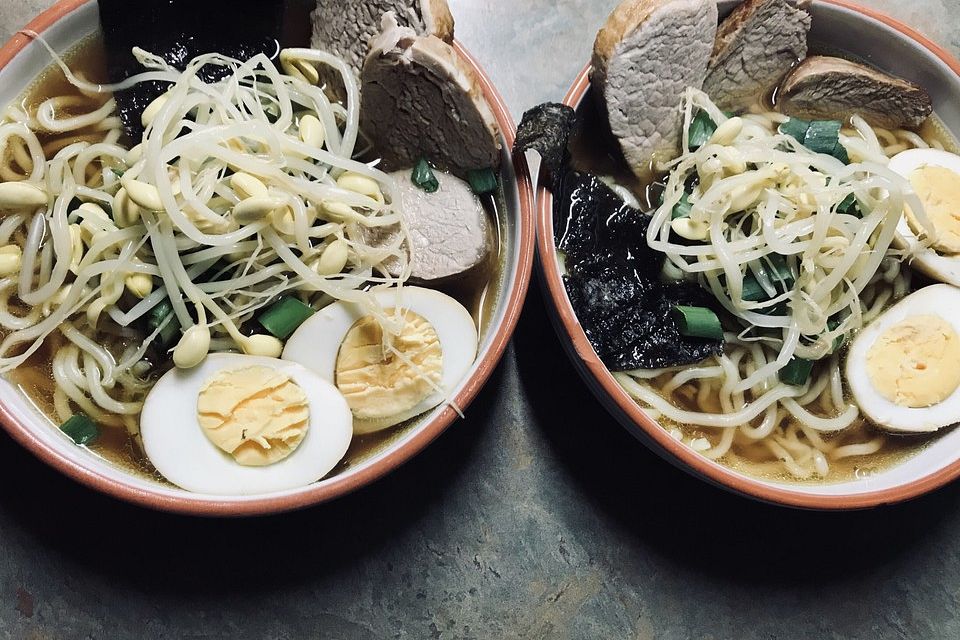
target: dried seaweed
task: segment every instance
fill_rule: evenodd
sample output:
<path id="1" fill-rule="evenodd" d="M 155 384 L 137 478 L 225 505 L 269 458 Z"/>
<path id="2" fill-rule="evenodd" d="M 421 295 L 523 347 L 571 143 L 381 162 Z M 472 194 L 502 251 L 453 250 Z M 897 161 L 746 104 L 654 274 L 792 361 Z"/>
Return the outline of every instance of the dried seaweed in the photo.
<path id="1" fill-rule="evenodd" d="M 568 170 L 559 181 L 554 191 L 557 196 L 554 200 L 554 223 L 557 248 L 565 254 L 568 272 L 587 264 L 611 261 L 644 273 L 656 273 L 662 263 L 663 255 L 650 249 L 644 240 L 650 217 L 628 205 L 600 179 L 593 175 Z"/>
<path id="2" fill-rule="evenodd" d="M 670 311 L 675 305 L 714 306 L 713 298 L 698 286 L 681 283 L 664 283 L 647 276 L 642 276 L 618 266 L 607 264 L 569 274 L 564 279 L 566 289 L 585 333 L 603 363 L 614 372 L 641 369 L 655 369 L 697 363 L 712 355 L 722 353 L 722 342 L 682 336 L 670 316 Z"/>
<path id="3" fill-rule="evenodd" d="M 544 103 L 525 112 L 518 128 L 513 154 L 520 155 L 529 150 L 536 150 L 542 157 L 542 166 L 554 182 L 559 175 L 560 170 L 568 156 L 567 146 L 576 122 L 576 112 L 571 107 L 556 103 Z"/>
<path id="4" fill-rule="evenodd" d="M 189 61 L 198 55 L 215 52 L 244 61 L 261 52 L 271 56 L 277 54 L 286 3 L 282 0 L 225 0 L 196 2 L 192 0 L 141 0 L 133 5 L 127 0 L 99 0 L 100 17 L 106 50 L 108 71 L 111 81 L 118 82 L 144 70 L 132 55 L 132 48 L 138 47 L 162 57 L 168 64 L 182 70 Z M 141 113 L 155 98 L 167 89 L 166 83 L 148 82 L 117 93 L 118 110 L 126 133 L 132 140 L 139 140 L 142 135 Z M 207 65 L 199 75 L 204 81 L 214 81 L 225 74 L 224 68 Z"/>
<path id="5" fill-rule="evenodd" d="M 722 351 L 722 342 L 682 336 L 670 317 L 670 311 L 676 304 L 716 308 L 716 302 L 710 294 L 692 282 L 661 282 L 660 273 L 664 256 L 647 245 L 645 236 L 650 217 L 628 205 L 597 177 L 568 170 L 555 187 L 554 220 L 557 248 L 564 253 L 567 272 L 564 281 L 569 298 L 589 340 L 603 363 L 612 370 L 654 369 L 695 363 Z"/>

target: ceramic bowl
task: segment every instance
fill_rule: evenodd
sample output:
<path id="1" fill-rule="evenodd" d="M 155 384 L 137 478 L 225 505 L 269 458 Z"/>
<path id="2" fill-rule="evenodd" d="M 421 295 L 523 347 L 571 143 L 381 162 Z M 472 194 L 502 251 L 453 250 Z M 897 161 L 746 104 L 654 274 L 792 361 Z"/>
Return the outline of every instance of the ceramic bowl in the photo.
<path id="1" fill-rule="evenodd" d="M 302 488 L 266 495 L 227 497 L 190 493 L 124 470 L 77 446 L 50 423 L 15 386 L 0 378 L 0 421 L 12 437 L 48 464 L 72 478 L 106 494 L 155 509 L 203 515 L 232 516 L 263 514 L 302 508 L 338 497 L 379 479 L 418 453 L 453 423 L 457 415 L 451 407 L 440 407 L 398 434 L 388 444 L 365 459 L 324 480 Z M 498 121 L 503 137 L 504 154 L 501 177 L 506 202 L 502 282 L 489 328 L 483 337 L 477 361 L 453 395 L 457 406 L 467 408 L 495 368 L 516 325 L 528 287 L 534 252 L 533 192 L 523 158 L 514 163 L 509 151 L 513 144 L 515 125 L 503 100 L 475 59 L 458 43 L 455 50 L 480 76 L 484 94 Z M 88 0 L 63 0 L 38 17 L 24 29 L 39 33 L 59 54 L 64 52 L 100 29 L 97 2 Z M 21 94 L 52 61 L 41 45 L 20 32 L 0 50 L 0 104 L 6 104 Z"/>
<path id="2" fill-rule="evenodd" d="M 569 356 L 591 391 L 626 429 L 664 459 L 711 484 L 762 501 L 809 509 L 857 509 L 898 502 L 924 494 L 960 476 L 960 428 L 936 438 L 915 456 L 883 472 L 852 481 L 828 484 L 784 483 L 756 479 L 705 458 L 673 438 L 626 394 L 599 360 L 577 320 L 562 283 L 553 231 L 552 195 L 544 189 L 538 193 L 538 272 L 552 321 Z M 901 22 L 866 8 L 838 0 L 814 1 L 809 9 L 813 16 L 811 41 L 831 44 L 891 74 L 909 79 L 930 91 L 937 114 L 956 138 L 960 131 L 960 63 L 946 51 Z M 590 85 L 588 66 L 578 77 L 563 102 L 576 108 L 587 94 Z M 730 11 L 739 2 L 720 2 L 721 16 Z"/>

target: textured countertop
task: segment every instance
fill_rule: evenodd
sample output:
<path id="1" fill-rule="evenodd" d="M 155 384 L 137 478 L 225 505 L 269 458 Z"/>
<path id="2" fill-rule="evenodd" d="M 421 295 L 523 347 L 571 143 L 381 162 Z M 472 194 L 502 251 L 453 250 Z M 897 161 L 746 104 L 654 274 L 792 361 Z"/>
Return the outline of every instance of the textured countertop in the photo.
<path id="1" fill-rule="evenodd" d="M 47 468 L 0 434 L 0 638 L 144 638 L 501 639 L 872 638 L 960 638 L 960 483 L 903 506 L 858 513 L 806 513 L 759 505 L 708 487 L 656 458 L 613 422 L 580 382 L 549 325 L 535 284 L 511 349 L 466 416 L 414 461 L 375 485 L 332 504 L 290 515 L 245 521 L 211 521 L 155 514 L 99 496 Z M 485 65 L 517 117 L 534 103 L 558 98 L 588 58 L 593 36 L 616 0 L 450 0 L 461 39 Z M 860 0 L 904 20 L 960 55 L 960 0 Z M 0 0 L 0 37 L 2 41 L 52 1 Z"/>

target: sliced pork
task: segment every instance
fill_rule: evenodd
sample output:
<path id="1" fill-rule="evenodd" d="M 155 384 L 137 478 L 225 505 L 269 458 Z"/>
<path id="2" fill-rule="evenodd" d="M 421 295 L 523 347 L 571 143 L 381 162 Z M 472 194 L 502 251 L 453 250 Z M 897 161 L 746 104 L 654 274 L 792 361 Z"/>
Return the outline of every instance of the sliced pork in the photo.
<path id="1" fill-rule="evenodd" d="M 647 176 L 652 157 L 660 152 L 673 156 L 677 151 L 681 125 L 679 106 L 683 92 L 688 87 L 700 88 L 704 82 L 717 31 L 718 16 L 716 2 L 709 0 L 626 0 L 614 10 L 599 33 L 594 46 L 592 84 L 604 103 L 612 133 L 617 138 L 628 165 L 637 175 Z"/>

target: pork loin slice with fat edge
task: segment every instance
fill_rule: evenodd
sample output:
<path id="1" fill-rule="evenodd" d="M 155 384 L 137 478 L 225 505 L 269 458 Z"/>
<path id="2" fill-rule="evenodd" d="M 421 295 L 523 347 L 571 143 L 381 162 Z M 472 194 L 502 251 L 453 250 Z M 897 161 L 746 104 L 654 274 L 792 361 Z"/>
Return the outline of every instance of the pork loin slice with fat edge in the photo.
<path id="1" fill-rule="evenodd" d="M 794 66 L 807 55 L 807 37 L 812 21 L 810 14 L 798 7 L 798 3 L 790 0 L 744 0 L 720 25 L 703 89 L 720 108 L 734 110 L 749 106 L 760 97 L 770 93 Z"/>
<path id="2" fill-rule="evenodd" d="M 373 39 L 379 34 L 383 15 L 388 12 L 393 12 L 399 25 L 413 30 L 417 36 L 431 35 L 451 44 L 454 36 L 454 21 L 445 0 L 317 0 L 316 9 L 311 13 L 312 27 L 311 47 L 342 56 L 353 69 L 358 78 Z"/>
<path id="3" fill-rule="evenodd" d="M 592 77 L 593 87 L 603 102 L 613 135 L 617 138 L 626 161 L 633 172 L 642 177 L 648 175 L 651 158 L 659 152 L 675 156 L 680 136 L 681 114 L 678 108 L 685 88 L 702 86 L 717 32 L 718 16 L 716 2 L 709 0 L 627 0 L 616 8 L 598 34 L 594 47 Z"/>
<path id="4" fill-rule="evenodd" d="M 462 176 L 472 170 L 498 168 L 500 163 L 499 131 L 493 114 L 483 95 L 480 82 L 472 70 L 447 43 L 433 36 L 417 36 L 413 30 L 399 25 L 392 14 L 388 12 L 383 19 L 383 32 L 375 41 L 361 73 L 361 128 L 374 144 L 376 153 L 388 171 L 411 167 L 423 157 L 440 168 Z"/>
<path id="5" fill-rule="evenodd" d="M 933 112 L 932 100 L 923 88 L 910 82 L 845 59 L 823 56 L 811 56 L 796 67 L 784 81 L 777 96 L 778 109 L 788 115 L 800 118 L 844 120 L 852 114 L 858 114 L 872 125 L 888 128 L 918 128 Z"/>

